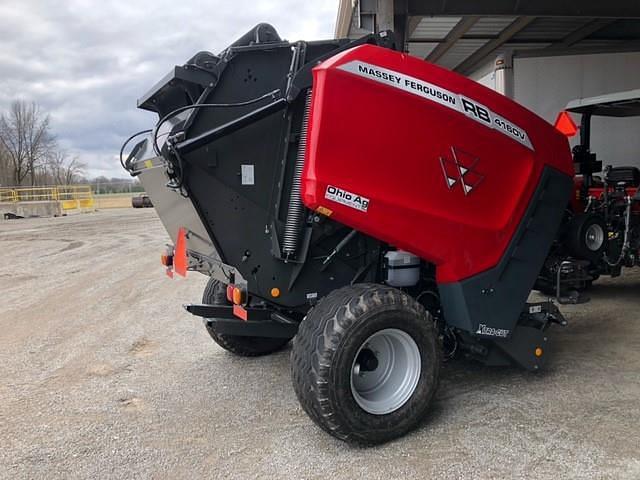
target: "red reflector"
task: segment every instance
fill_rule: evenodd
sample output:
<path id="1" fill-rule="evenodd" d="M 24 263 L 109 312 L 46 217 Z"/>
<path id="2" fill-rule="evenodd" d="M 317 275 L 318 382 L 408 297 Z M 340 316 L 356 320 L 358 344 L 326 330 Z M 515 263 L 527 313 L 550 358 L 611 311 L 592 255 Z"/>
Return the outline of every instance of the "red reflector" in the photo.
<path id="1" fill-rule="evenodd" d="M 173 261 L 175 273 L 185 277 L 187 272 L 188 262 L 186 250 L 186 231 L 182 226 L 179 230 L 174 253 L 174 257 Z"/>
<path id="2" fill-rule="evenodd" d="M 569 137 L 573 137 L 578 132 L 578 128 L 568 112 L 563 111 L 559 113 L 554 125 L 556 129 L 566 136 Z"/>
<path id="3" fill-rule="evenodd" d="M 245 321 L 247 321 L 248 317 L 248 313 L 246 309 L 239 305 L 234 304 L 233 307 L 233 314 L 239 318 Z"/>
<path id="4" fill-rule="evenodd" d="M 226 288 L 226 294 L 227 300 L 231 303 L 233 303 L 233 293 L 234 287 L 232 284 L 228 284 Z"/>

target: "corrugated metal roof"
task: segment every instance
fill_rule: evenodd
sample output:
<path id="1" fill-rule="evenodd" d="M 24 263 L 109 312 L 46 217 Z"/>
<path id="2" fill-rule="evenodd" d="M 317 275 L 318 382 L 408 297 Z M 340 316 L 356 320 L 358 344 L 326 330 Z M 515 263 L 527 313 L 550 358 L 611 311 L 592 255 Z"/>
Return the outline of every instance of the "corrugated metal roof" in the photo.
<path id="1" fill-rule="evenodd" d="M 544 48 L 551 45 L 551 42 L 522 43 L 514 42 L 510 42 L 502 45 L 500 49 L 506 50 L 510 50 L 517 51 L 515 50 L 537 49 Z"/>
<path id="2" fill-rule="evenodd" d="M 487 40 L 477 39 L 460 39 L 437 63 L 447 68 L 452 69 L 454 68 L 485 44 Z"/>
<path id="3" fill-rule="evenodd" d="M 533 50 L 542 49 L 547 47 L 551 45 L 551 43 L 509 43 L 503 45 L 497 49 L 492 53 L 492 57 L 493 56 L 503 55 L 509 52 L 521 52 L 525 50 Z"/>
<path id="4" fill-rule="evenodd" d="M 620 47 L 624 46 L 627 42 L 623 40 L 617 40 L 595 39 L 586 39 L 577 44 L 581 48 L 596 48 L 611 47 L 620 46 Z"/>
<path id="5" fill-rule="evenodd" d="M 516 19 L 518 17 L 481 17 L 465 35 L 466 36 L 496 36 Z"/>
<path id="6" fill-rule="evenodd" d="M 560 40 L 564 38 L 574 31 L 593 20 L 590 18 L 564 18 L 566 17 L 554 18 L 538 18 L 518 33 L 513 38 L 514 41 L 525 40 Z"/>
<path id="7" fill-rule="evenodd" d="M 589 38 L 602 38 L 615 39 L 634 40 L 640 38 L 640 22 L 634 19 L 620 19 L 593 33 Z"/>
<path id="8" fill-rule="evenodd" d="M 462 74 L 468 74 L 500 53 L 511 52 L 528 56 L 563 55 L 625 51 L 640 51 L 640 6 L 638 16 L 624 16 L 623 11 L 628 11 L 631 5 L 640 4 L 640 0 L 629 0 L 625 8 L 609 8 L 607 0 L 591 0 L 586 11 L 585 0 L 576 3 L 573 10 L 567 8 L 565 1 L 541 2 L 516 0 L 489 2 L 478 0 L 432 1 L 442 11 L 452 12 L 452 15 L 421 16 L 432 10 L 422 8 L 424 1 L 409 3 L 406 13 L 410 26 L 419 19 L 418 23 L 407 42 L 408 52 L 423 59 L 436 50 L 437 54 L 432 56 L 437 63 L 449 68 L 457 68 Z M 354 16 L 348 24 L 348 9 L 339 14 L 343 27 L 349 25 L 349 33 L 353 33 L 357 22 Z M 562 14 L 563 8 L 576 14 Z M 610 10 L 611 14 L 597 13 Z M 341 0 L 341 4 L 352 0 Z M 521 12 L 519 17 L 513 12 Z"/>
<path id="9" fill-rule="evenodd" d="M 420 42 L 422 43 L 409 42 L 408 47 L 409 53 L 414 56 L 424 59 L 429 55 L 438 44 L 437 42 Z"/>
<path id="10" fill-rule="evenodd" d="M 412 39 L 444 39 L 449 32 L 461 19 L 461 17 L 424 17 L 419 23 L 412 35 Z"/>

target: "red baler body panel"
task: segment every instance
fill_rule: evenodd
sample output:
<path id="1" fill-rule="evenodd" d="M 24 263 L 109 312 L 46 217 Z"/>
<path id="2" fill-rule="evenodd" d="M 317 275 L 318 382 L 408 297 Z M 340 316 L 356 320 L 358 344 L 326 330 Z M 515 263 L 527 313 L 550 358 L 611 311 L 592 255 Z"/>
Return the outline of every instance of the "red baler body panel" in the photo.
<path id="1" fill-rule="evenodd" d="M 308 207 L 329 213 L 333 219 L 436 264 L 439 283 L 456 282 L 485 271 L 498 263 L 522 218 L 546 165 L 570 176 L 574 175 L 568 140 L 546 121 L 509 99 L 467 78 L 408 55 L 369 45 L 362 45 L 335 56 L 315 68 L 305 167 L 302 179 L 302 199 Z"/>

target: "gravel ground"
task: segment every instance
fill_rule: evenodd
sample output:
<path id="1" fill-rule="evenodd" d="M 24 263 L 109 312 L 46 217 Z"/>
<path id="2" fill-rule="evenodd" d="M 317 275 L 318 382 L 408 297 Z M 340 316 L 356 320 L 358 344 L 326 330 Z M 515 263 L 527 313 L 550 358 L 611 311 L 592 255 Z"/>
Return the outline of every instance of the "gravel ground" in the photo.
<path id="1" fill-rule="evenodd" d="M 621 279 L 599 281 L 593 288 L 591 304 L 562 308 L 571 324 L 554 330 L 555 351 L 546 372 L 529 374 L 514 368 L 488 368 L 462 361 L 446 364 L 435 404 L 421 428 L 402 439 L 371 449 L 350 447 L 328 436 L 313 425 L 297 404 L 289 379 L 288 350 L 262 359 L 234 358 L 212 342 L 199 321 L 180 309 L 183 302 L 198 301 L 207 279 L 196 274 L 184 279 L 169 280 L 162 272 L 158 256 L 168 239 L 153 209 L 108 211 L 62 218 L 0 222 L 0 478 L 368 478 L 497 478 L 585 478 L 640 479 L 640 271 L 630 271 Z"/>

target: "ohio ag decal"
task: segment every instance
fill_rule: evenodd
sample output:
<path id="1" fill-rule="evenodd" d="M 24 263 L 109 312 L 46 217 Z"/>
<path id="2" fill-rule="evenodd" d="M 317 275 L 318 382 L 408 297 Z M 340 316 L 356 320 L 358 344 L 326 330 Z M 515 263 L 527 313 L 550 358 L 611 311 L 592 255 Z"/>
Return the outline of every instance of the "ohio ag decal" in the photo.
<path id="1" fill-rule="evenodd" d="M 329 185 L 326 190 L 325 195 L 326 199 L 339 203 L 363 212 L 367 211 L 369 204 L 369 199 L 351 192 Z"/>
<path id="2" fill-rule="evenodd" d="M 487 107 L 471 99 L 417 78 L 360 61 L 352 61 L 338 67 L 340 69 L 396 88 L 434 102 L 461 113 L 489 128 L 494 129 L 530 149 L 534 150 L 526 131 L 508 120 L 492 111 Z"/>

